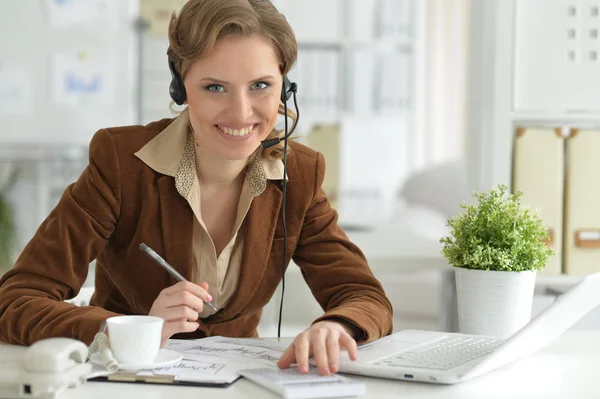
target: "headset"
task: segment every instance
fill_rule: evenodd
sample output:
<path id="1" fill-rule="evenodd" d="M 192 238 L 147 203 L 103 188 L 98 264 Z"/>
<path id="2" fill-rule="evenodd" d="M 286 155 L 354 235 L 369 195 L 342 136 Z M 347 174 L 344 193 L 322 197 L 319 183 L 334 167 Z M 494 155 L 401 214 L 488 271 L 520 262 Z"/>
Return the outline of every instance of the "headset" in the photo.
<path id="1" fill-rule="evenodd" d="M 261 145 L 263 149 L 268 149 L 284 140 L 283 159 L 284 168 L 283 172 L 282 189 L 283 193 L 282 204 L 283 249 L 281 270 L 282 274 L 282 288 L 278 322 L 278 338 L 281 338 L 281 328 L 283 305 L 285 286 L 285 270 L 287 254 L 287 236 L 286 215 L 287 193 L 287 161 L 288 139 L 292 134 L 297 126 L 300 115 L 296 96 L 297 92 L 297 84 L 290 81 L 286 75 L 284 75 L 280 99 L 284 107 L 284 124 L 285 132 L 284 136 L 261 141 Z M 181 105 L 185 103 L 187 96 L 183 80 L 174 63 L 169 56 L 168 64 L 172 79 L 169 88 L 169 93 L 172 99 L 176 104 Z M 296 115 L 296 119 L 291 129 L 288 129 L 287 102 L 293 95 L 294 104 Z"/>

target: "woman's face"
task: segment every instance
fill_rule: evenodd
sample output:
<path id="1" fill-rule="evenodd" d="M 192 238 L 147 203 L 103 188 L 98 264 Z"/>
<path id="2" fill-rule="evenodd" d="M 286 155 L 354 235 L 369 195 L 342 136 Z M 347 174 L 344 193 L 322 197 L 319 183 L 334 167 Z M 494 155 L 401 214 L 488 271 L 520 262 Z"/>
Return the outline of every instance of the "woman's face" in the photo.
<path id="1" fill-rule="evenodd" d="M 202 151 L 230 160 L 239 160 L 248 158 L 272 130 L 277 120 L 282 82 L 278 59 L 272 46 L 267 40 L 259 36 L 229 36 L 218 40 L 213 49 L 191 65 L 184 79 L 190 118 L 197 144 Z"/>

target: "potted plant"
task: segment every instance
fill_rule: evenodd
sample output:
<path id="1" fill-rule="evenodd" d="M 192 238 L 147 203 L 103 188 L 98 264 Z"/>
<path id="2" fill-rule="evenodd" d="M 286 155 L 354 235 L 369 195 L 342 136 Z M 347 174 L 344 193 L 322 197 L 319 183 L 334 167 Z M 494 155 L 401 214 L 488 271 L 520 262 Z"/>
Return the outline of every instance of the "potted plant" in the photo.
<path id="1" fill-rule="evenodd" d="M 536 273 L 545 267 L 547 260 L 554 252 L 546 245 L 549 235 L 538 212 L 520 203 L 521 191 L 513 194 L 507 192 L 507 186 L 499 185 L 488 193 L 474 192 L 475 204 L 461 204 L 462 213 L 448 220 L 449 235 L 441 238 L 442 253 L 455 269 L 457 293 L 459 328 L 461 333 L 505 337 L 512 335 L 530 321 Z"/>
<path id="2" fill-rule="evenodd" d="M 9 190 L 11 189 L 17 178 L 17 169 L 10 171 L 8 168 L 4 179 L 0 175 L 0 274 L 1 274 L 12 266 L 15 237 L 15 230 L 16 230 L 13 212 L 11 205 L 7 197 Z"/>

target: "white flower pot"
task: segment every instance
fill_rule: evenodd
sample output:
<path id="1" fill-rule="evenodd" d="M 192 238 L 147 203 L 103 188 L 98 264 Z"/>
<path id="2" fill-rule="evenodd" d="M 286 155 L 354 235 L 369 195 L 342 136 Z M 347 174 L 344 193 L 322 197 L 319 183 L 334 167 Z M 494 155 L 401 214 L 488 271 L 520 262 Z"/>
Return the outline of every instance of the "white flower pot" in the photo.
<path id="1" fill-rule="evenodd" d="M 506 338 L 518 331 L 530 321 L 536 275 L 536 271 L 528 271 L 520 272 L 475 270 L 455 267 L 459 327 L 460 333 L 491 336 Z"/>

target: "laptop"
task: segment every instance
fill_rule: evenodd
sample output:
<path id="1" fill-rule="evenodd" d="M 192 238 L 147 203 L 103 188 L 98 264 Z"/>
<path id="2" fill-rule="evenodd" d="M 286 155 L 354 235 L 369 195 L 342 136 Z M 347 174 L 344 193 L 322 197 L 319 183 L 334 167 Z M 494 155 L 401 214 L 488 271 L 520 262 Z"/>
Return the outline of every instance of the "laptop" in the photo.
<path id="1" fill-rule="evenodd" d="M 359 346 L 359 359 L 351 362 L 346 356 L 341 356 L 339 372 L 384 378 L 444 384 L 454 384 L 471 379 L 523 358 L 535 352 L 553 341 L 597 306 L 600 302 L 600 272 L 585 277 L 520 330 L 508 338 L 502 339 L 493 337 L 417 330 L 405 330 L 382 338 L 367 344 Z"/>

